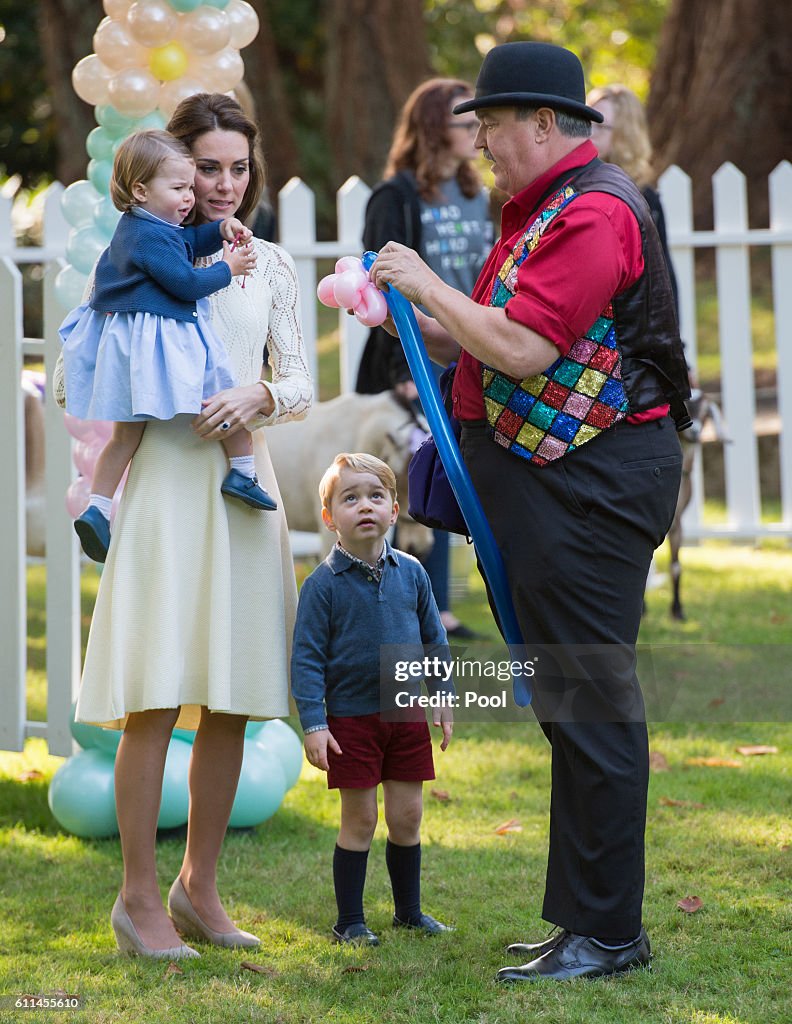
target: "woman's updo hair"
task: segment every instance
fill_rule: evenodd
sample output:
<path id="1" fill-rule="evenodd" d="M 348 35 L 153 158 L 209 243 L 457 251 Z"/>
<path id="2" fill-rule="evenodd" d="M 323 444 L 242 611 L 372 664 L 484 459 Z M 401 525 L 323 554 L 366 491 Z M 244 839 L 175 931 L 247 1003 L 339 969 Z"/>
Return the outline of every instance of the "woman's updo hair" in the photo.
<path id="1" fill-rule="evenodd" d="M 109 188 L 110 196 L 115 207 L 125 213 L 138 203 L 132 191 L 135 184 L 139 183 L 145 185 L 155 177 L 166 160 L 175 157 L 192 161 L 192 156 L 187 146 L 168 132 L 159 130 L 146 130 L 134 133 L 122 142 L 116 153 Z"/>
<path id="2" fill-rule="evenodd" d="M 191 150 L 196 140 L 203 135 L 216 130 L 240 133 L 248 139 L 250 181 L 236 215 L 242 222 L 255 211 L 265 185 L 265 167 L 260 148 L 259 131 L 255 122 L 246 115 L 236 100 L 222 93 L 198 93 L 187 98 L 178 105 L 167 126 L 167 130 Z"/>

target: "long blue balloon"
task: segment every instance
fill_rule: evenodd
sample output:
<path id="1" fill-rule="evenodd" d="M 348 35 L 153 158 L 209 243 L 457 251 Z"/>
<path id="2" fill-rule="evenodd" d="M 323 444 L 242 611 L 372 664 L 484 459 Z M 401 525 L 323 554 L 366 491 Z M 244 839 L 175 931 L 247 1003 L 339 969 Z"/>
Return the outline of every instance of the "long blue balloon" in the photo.
<path id="1" fill-rule="evenodd" d="M 467 470 L 451 427 L 411 304 L 392 286 L 384 295 L 399 336 L 445 471 L 467 524 L 494 600 L 503 634 L 514 663 L 522 663 L 524 655 L 523 641 L 511 598 L 501 554 Z M 531 688 L 525 676 L 515 673 L 513 677 L 513 695 L 517 706 L 527 706 L 531 701 Z M 377 253 L 365 252 L 362 257 L 364 268 L 369 270 L 376 258 Z"/>

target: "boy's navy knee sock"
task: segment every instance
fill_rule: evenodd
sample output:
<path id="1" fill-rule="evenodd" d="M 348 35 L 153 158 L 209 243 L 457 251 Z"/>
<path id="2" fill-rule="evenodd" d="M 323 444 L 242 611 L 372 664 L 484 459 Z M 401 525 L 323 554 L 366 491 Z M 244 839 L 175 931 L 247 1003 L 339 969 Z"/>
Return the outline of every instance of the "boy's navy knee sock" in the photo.
<path id="1" fill-rule="evenodd" d="M 407 923 L 417 922 L 421 914 L 420 887 L 421 853 L 421 843 L 407 847 L 394 844 L 388 839 L 386 845 L 386 862 L 392 885 L 395 915 L 401 921 Z"/>
<path id="2" fill-rule="evenodd" d="M 337 928 L 342 931 L 351 924 L 365 921 L 363 909 L 363 894 L 366 876 L 368 851 L 352 851 L 341 848 L 336 843 L 333 860 L 333 878 L 338 911 Z"/>

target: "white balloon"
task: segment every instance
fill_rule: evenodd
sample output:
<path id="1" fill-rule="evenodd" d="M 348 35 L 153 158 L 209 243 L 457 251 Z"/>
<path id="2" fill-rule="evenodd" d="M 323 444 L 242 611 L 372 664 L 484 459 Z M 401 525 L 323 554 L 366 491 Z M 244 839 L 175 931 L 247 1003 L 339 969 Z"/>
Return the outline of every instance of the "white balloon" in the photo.
<path id="1" fill-rule="evenodd" d="M 132 4 L 132 0 L 103 0 L 104 9 L 108 16 L 122 21 L 126 18 L 128 11 Z"/>
<path id="2" fill-rule="evenodd" d="M 200 81 L 206 90 L 217 92 L 226 92 L 234 88 L 242 79 L 244 72 L 244 63 L 238 51 L 229 46 L 213 55 L 191 61 L 190 76 Z"/>
<path id="3" fill-rule="evenodd" d="M 130 7 L 127 17 L 127 24 L 134 39 L 143 46 L 154 47 L 163 46 L 175 38 L 178 26 L 178 15 L 165 0 L 138 0 Z"/>
<path id="4" fill-rule="evenodd" d="M 93 38 L 94 51 L 103 63 L 109 67 L 116 70 L 133 67 L 145 67 L 148 62 L 148 50 L 135 41 L 129 34 L 123 24 L 110 18 L 105 18 L 100 24 Z"/>
<path id="5" fill-rule="evenodd" d="M 214 54 L 228 45 L 231 34 L 231 25 L 225 12 L 213 7 L 203 5 L 191 12 L 183 15 L 181 19 L 178 39 L 188 51 L 200 55 Z"/>
<path id="6" fill-rule="evenodd" d="M 206 91 L 204 86 L 199 82 L 190 78 L 183 77 L 175 80 L 163 83 L 160 87 L 158 107 L 166 119 L 170 118 L 181 101 L 192 95 Z"/>
<path id="7" fill-rule="evenodd" d="M 91 105 L 102 105 L 108 103 L 108 92 L 112 71 L 102 63 L 98 56 L 92 54 L 81 59 L 74 68 L 72 72 L 72 84 L 75 91 L 80 98 Z"/>
<path id="8" fill-rule="evenodd" d="M 259 25 L 258 15 L 252 6 L 244 0 L 230 0 L 224 12 L 231 26 L 230 46 L 240 50 L 251 43 L 258 33 Z"/>
<path id="9" fill-rule="evenodd" d="M 138 119 L 149 113 L 157 107 L 160 85 L 158 81 L 149 71 L 139 68 L 127 68 L 117 72 L 109 85 L 110 101 L 118 112 Z"/>

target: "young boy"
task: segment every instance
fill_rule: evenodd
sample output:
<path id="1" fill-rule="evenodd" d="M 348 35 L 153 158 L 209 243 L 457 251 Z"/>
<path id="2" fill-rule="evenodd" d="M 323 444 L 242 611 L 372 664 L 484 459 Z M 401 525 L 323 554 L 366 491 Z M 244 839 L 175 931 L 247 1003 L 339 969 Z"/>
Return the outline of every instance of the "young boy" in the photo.
<path id="1" fill-rule="evenodd" d="M 380 713 L 380 648 L 384 643 L 439 648 L 448 656 L 447 640 L 426 572 L 416 559 L 391 547 L 384 536 L 398 515 L 395 475 L 386 464 L 369 454 L 339 454 L 320 482 L 323 522 L 339 538 L 331 553 L 303 583 L 298 608 L 291 673 L 293 693 L 305 735 L 305 750 L 310 763 L 328 773 L 328 787 L 341 790 L 341 824 L 332 865 L 339 919 L 332 930 L 336 941 L 378 946 L 379 939 L 365 924 L 363 897 L 368 854 L 377 821 L 377 786 L 382 783 L 388 836 L 385 856 L 396 906 L 392 925 L 433 934 L 453 930 L 421 911 L 420 894 L 422 783 L 435 777 L 429 731 L 425 720 L 385 721 Z M 433 708 L 433 725 L 443 727 L 442 751 L 452 738 L 451 707 Z"/>

